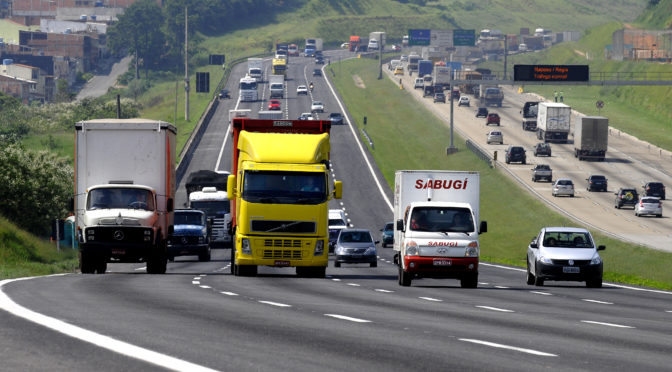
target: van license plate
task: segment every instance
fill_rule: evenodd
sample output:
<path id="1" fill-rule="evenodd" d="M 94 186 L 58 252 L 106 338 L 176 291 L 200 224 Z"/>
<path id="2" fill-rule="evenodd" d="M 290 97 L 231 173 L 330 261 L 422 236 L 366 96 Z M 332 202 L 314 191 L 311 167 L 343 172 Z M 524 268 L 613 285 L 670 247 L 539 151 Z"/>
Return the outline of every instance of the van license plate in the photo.
<path id="1" fill-rule="evenodd" d="M 580 268 L 578 267 L 565 266 L 564 268 L 563 266 L 563 273 L 578 273 L 580 272 Z"/>
<path id="2" fill-rule="evenodd" d="M 290 266 L 290 261 L 281 260 L 277 260 L 274 262 L 274 266 L 279 267 L 286 267 Z"/>
<path id="3" fill-rule="evenodd" d="M 451 266 L 452 264 L 452 260 L 448 259 L 434 259 L 433 261 L 433 265 L 436 266 Z"/>

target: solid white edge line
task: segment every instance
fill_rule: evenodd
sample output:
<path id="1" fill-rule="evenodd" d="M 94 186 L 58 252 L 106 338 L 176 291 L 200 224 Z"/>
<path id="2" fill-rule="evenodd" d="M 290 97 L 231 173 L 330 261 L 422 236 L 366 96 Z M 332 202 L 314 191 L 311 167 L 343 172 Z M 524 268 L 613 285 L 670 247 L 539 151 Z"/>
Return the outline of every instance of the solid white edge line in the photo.
<path id="1" fill-rule="evenodd" d="M 517 347 L 506 345 L 485 341 L 473 339 L 465 339 L 461 338 L 458 340 L 466 342 L 474 343 L 497 348 L 501 348 L 526 353 L 541 356 L 545 356 L 556 357 L 559 355 L 538 351 L 536 350 Z"/>
<path id="2" fill-rule="evenodd" d="M 609 305 L 613 305 L 613 303 L 611 302 L 602 301 L 589 299 L 582 299 L 582 301 L 594 303 L 601 304 Z"/>
<path id="3" fill-rule="evenodd" d="M 147 349 L 100 334 L 33 311 L 27 308 L 21 306 L 14 302 L 6 295 L 2 289 L 4 285 L 12 282 L 31 279 L 35 277 L 29 277 L 27 278 L 11 279 L 0 281 L 0 308 L 16 316 L 74 338 L 100 347 L 116 353 L 174 371 L 187 371 L 210 372 L 215 370 Z"/>
<path id="4" fill-rule="evenodd" d="M 282 307 L 291 307 L 291 305 L 280 303 L 268 301 L 258 301 L 259 303 L 266 304 L 273 306 Z"/>
<path id="5" fill-rule="evenodd" d="M 385 201 L 391 211 L 393 211 L 393 206 L 389 199 L 385 193 L 381 184 L 377 177 L 373 168 L 364 150 L 360 140 L 352 124 L 349 119 L 348 115 L 344 115 L 345 119 L 357 144 L 371 174 L 376 184 L 381 195 Z M 330 90 L 333 96 L 337 102 L 340 109 L 342 113 L 347 113 L 343 105 L 335 91 L 331 83 L 329 78 L 325 79 Z M 347 59 L 340 60 L 339 63 L 346 60 L 351 58 L 345 58 Z M 326 66 L 322 66 L 323 73 Z"/>
<path id="6" fill-rule="evenodd" d="M 628 328 L 632 329 L 636 327 L 631 326 L 616 324 L 612 323 L 600 322 L 595 321 L 581 320 L 581 322 L 591 324 L 601 325 L 619 328 Z"/>
<path id="7" fill-rule="evenodd" d="M 477 305 L 475 307 L 484 309 L 489 310 L 501 312 L 513 312 L 515 311 L 511 310 L 499 308 L 494 307 Z"/>
<path id="8" fill-rule="evenodd" d="M 345 316 L 336 314 L 323 314 L 326 316 L 344 320 L 346 320 L 359 323 L 369 323 L 372 321 L 368 320 L 362 319 Z"/>

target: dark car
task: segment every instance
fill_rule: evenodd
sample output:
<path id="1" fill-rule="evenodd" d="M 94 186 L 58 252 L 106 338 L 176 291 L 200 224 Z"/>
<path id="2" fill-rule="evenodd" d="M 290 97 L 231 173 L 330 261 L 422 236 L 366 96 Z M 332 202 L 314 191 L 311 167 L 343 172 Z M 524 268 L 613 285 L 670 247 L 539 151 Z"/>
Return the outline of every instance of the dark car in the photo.
<path id="1" fill-rule="evenodd" d="M 631 206 L 634 208 L 636 203 L 638 202 L 638 194 L 635 188 L 620 188 L 615 194 L 616 196 L 614 204 L 614 207 L 619 209 L 626 205 Z"/>
<path id="2" fill-rule="evenodd" d="M 316 56 L 315 59 L 315 63 L 318 64 L 324 64 L 325 62 L 324 63 L 324 58 L 321 56 Z"/>
<path id="3" fill-rule="evenodd" d="M 452 94 L 452 98 L 457 100 L 458 99 L 459 99 L 461 94 L 459 89 L 452 89 L 451 94 Z"/>
<path id="4" fill-rule="evenodd" d="M 487 116 L 486 121 L 486 125 L 490 125 L 491 124 L 495 125 L 500 126 L 500 118 L 498 114 L 496 113 L 488 113 Z"/>
<path id="5" fill-rule="evenodd" d="M 476 117 L 484 117 L 484 118 L 488 116 L 488 109 L 484 107 L 479 107 L 476 113 Z"/>
<path id="6" fill-rule="evenodd" d="M 533 149 L 534 151 L 534 156 L 540 156 L 542 155 L 551 157 L 551 148 L 550 144 L 541 142 L 543 143 L 539 143 L 535 144 Z"/>
<path id="7" fill-rule="evenodd" d="M 508 164 L 512 162 L 519 162 L 526 165 L 526 156 L 524 147 L 518 146 L 509 146 L 506 151 L 505 156 L 505 162 Z"/>
<path id="8" fill-rule="evenodd" d="M 643 187 L 644 190 L 643 193 L 644 196 L 654 196 L 660 198 L 661 200 L 665 200 L 665 187 L 663 183 L 661 182 L 647 182 Z"/>
<path id="9" fill-rule="evenodd" d="M 344 123 L 344 119 L 342 114 L 337 112 L 333 113 L 330 113 L 329 118 L 329 119 L 333 125 L 340 125 Z"/>
<path id="10" fill-rule="evenodd" d="M 167 244 L 167 251 L 168 259 L 172 261 L 178 256 L 183 256 L 198 255 L 199 261 L 211 261 L 210 230 L 207 219 L 206 213 L 200 210 L 186 209 L 182 210 L 175 210 L 174 215 L 174 231 Z"/>
<path id="11" fill-rule="evenodd" d="M 440 102 L 445 103 L 446 101 L 446 97 L 444 93 L 440 92 L 434 94 L 433 102 Z"/>
<path id="12" fill-rule="evenodd" d="M 423 97 L 432 96 L 433 96 L 435 91 L 435 87 L 431 85 L 425 85 L 423 91 Z"/>
<path id="13" fill-rule="evenodd" d="M 220 90 L 218 97 L 221 99 L 229 99 L 231 98 L 230 93 L 228 89 L 224 89 Z"/>
<path id="14" fill-rule="evenodd" d="M 394 229 L 393 222 L 389 222 L 385 224 L 384 228 L 380 230 L 381 232 L 381 236 L 382 246 L 383 248 L 387 247 L 388 244 L 393 244 L 394 242 Z"/>
<path id="15" fill-rule="evenodd" d="M 608 181 L 606 177 L 602 175 L 591 175 L 586 179 L 587 183 L 587 191 L 602 191 L 606 192 L 608 185 Z"/>
<path id="16" fill-rule="evenodd" d="M 313 76 L 322 76 L 322 72 L 321 69 L 314 69 L 313 74 Z"/>

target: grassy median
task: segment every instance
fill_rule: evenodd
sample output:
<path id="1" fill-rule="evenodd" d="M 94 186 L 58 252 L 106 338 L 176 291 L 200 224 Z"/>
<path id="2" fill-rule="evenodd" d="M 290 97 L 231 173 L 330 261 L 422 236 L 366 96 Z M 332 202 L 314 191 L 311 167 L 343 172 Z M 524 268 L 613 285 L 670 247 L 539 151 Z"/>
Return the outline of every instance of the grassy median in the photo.
<path id="1" fill-rule="evenodd" d="M 478 171 L 481 175 L 481 219 L 488 221 L 489 231 L 481 237 L 482 260 L 524 267 L 527 245 L 543 226 L 578 226 L 575 222 L 553 211 L 520 187 L 497 169 L 492 169 L 466 148 L 464 139 L 455 136 L 454 143 L 460 149 L 457 153 L 447 156 L 446 149 L 449 144 L 449 133 L 445 124 L 416 101 L 411 95 L 387 78 L 378 79 L 377 61 L 366 59 L 354 59 L 328 65 L 328 73 L 360 130 L 364 128 L 373 141 L 374 147 L 369 149 L 390 186 L 394 185 L 394 171 L 400 169 L 441 169 Z M 664 289 L 672 289 L 672 272 L 668 268 L 672 260 L 672 254 L 626 243 L 592 232 L 599 244 L 607 245 L 607 250 L 601 253 L 605 263 L 604 280 Z M 367 125 L 362 123 L 366 115 Z M 521 282 L 525 279 L 521 273 Z"/>

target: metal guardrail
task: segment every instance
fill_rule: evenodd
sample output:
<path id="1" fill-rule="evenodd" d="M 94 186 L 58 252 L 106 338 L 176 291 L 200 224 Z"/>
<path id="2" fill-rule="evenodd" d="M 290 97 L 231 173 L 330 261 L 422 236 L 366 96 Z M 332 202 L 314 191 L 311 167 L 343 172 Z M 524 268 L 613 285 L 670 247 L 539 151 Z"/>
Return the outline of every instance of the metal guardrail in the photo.
<path id="1" fill-rule="evenodd" d="M 492 168 L 496 167 L 495 166 L 495 160 L 486 150 L 481 147 L 476 143 L 468 139 L 466 141 L 466 147 L 485 162 Z"/>
<path id="2" fill-rule="evenodd" d="M 367 140 L 372 150 L 373 148 L 374 150 L 374 144 L 371 138 L 366 131 L 365 128 L 360 129 Z"/>

